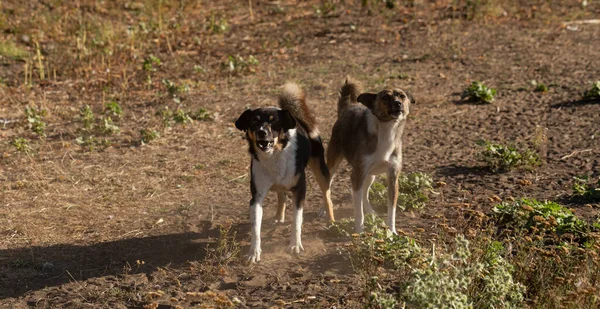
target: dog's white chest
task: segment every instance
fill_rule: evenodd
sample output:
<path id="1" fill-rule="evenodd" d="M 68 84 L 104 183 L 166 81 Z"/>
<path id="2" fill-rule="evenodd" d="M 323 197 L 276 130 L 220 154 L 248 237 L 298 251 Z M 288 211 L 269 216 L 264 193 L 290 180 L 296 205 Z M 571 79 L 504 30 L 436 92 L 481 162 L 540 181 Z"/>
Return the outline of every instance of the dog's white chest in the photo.
<path id="1" fill-rule="evenodd" d="M 261 184 L 269 187 L 290 189 L 292 187 L 297 183 L 298 178 L 296 174 L 296 157 L 297 147 L 296 134 L 295 130 L 289 130 L 289 140 L 287 145 L 282 151 L 272 155 L 258 154 L 259 160 L 253 158 L 252 171 L 254 181 L 260 186 Z"/>
<path id="2" fill-rule="evenodd" d="M 396 138 L 398 123 L 394 121 L 383 123 L 379 123 L 375 128 L 377 131 L 377 143 L 376 150 L 365 158 L 365 167 L 366 165 L 368 175 L 377 175 L 386 172 L 390 164 L 394 164 L 397 162 L 391 162 L 391 156 L 396 148 Z"/>

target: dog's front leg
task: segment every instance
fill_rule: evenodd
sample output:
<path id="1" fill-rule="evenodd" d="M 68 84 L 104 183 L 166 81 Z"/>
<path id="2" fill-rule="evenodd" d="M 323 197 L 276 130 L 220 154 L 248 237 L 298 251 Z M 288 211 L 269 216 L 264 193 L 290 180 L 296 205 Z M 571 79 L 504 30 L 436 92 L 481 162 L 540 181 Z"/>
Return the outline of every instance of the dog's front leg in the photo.
<path id="1" fill-rule="evenodd" d="M 400 168 L 397 166 L 392 166 L 389 170 L 387 175 L 388 181 L 388 207 L 386 223 L 392 233 L 397 234 L 395 226 L 396 210 L 399 191 L 398 179 Z"/>
<path id="2" fill-rule="evenodd" d="M 294 209 L 293 212 L 293 218 L 292 229 L 290 237 L 290 243 L 287 251 L 291 254 L 298 254 L 302 251 L 304 251 L 301 240 L 301 232 L 303 217 L 303 207 L 305 199 L 306 191 L 306 184 L 305 175 L 303 171 L 296 186 L 292 188 Z"/>
<path id="3" fill-rule="evenodd" d="M 261 249 L 261 235 L 260 235 L 263 211 L 262 206 L 264 200 L 272 184 L 268 177 L 265 177 L 262 169 L 259 165 L 252 162 L 251 169 L 251 190 L 252 198 L 250 202 L 251 239 L 251 243 L 250 250 L 246 258 L 247 262 L 255 263 L 260 261 Z"/>
<path id="4" fill-rule="evenodd" d="M 351 176 L 353 193 L 353 197 L 355 224 L 355 233 L 362 233 L 364 229 L 364 218 L 363 203 L 364 201 L 363 196 L 364 192 L 365 178 L 362 173 L 362 172 L 354 168 Z"/>
<path id="5" fill-rule="evenodd" d="M 250 205 L 251 236 L 251 243 L 250 250 L 247 257 L 247 261 L 251 263 L 255 263 L 260 261 L 261 249 L 261 235 L 260 235 L 262 219 L 263 211 L 262 207 L 262 203 L 266 194 L 262 195 L 258 195 L 253 198 Z"/>

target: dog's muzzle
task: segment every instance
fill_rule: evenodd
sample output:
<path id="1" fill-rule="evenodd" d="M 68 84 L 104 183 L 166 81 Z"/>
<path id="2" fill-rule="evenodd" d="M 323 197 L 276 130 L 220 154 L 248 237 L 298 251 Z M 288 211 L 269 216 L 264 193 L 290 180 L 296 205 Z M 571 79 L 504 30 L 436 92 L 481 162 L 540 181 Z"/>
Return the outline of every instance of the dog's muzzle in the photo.
<path id="1" fill-rule="evenodd" d="M 398 101 L 395 101 L 391 108 L 390 107 L 389 115 L 395 118 L 398 118 L 403 112 L 403 107 L 402 102 Z"/>
<path id="2" fill-rule="evenodd" d="M 263 151 L 267 151 L 273 148 L 274 142 L 273 140 L 268 140 L 264 139 L 266 140 L 257 140 L 256 143 L 259 148 Z"/>

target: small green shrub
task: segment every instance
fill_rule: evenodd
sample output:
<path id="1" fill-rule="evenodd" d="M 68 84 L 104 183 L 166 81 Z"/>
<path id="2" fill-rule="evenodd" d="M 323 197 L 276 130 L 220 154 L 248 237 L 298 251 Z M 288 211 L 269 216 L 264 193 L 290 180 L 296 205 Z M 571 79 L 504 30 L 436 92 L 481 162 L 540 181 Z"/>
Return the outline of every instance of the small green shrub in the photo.
<path id="1" fill-rule="evenodd" d="M 217 17 L 217 15 L 213 11 L 210 16 L 208 21 L 207 30 L 212 34 L 216 34 L 225 33 L 229 28 L 226 18 L 222 17 Z"/>
<path id="2" fill-rule="evenodd" d="M 424 208 L 429 199 L 429 193 L 435 193 L 432 186 L 433 180 L 429 175 L 419 172 L 408 174 L 404 174 L 399 177 L 399 189 L 398 206 L 404 210 L 411 210 L 409 209 L 418 210 Z"/>
<path id="3" fill-rule="evenodd" d="M 427 202 L 429 201 L 429 193 L 435 193 L 432 186 L 432 178 L 427 174 L 419 172 L 414 172 L 416 173 L 403 174 L 398 178 L 399 190 L 398 201 L 397 206 L 404 210 L 419 210 L 425 207 Z M 386 184 L 385 186 L 381 180 L 376 180 L 371 186 L 369 190 L 369 196 L 371 204 L 379 207 L 386 206 L 388 197 Z"/>
<path id="4" fill-rule="evenodd" d="M 240 56 L 229 55 L 226 62 L 223 66 L 225 68 L 231 73 L 251 73 L 255 72 L 255 67 L 259 65 L 259 61 L 251 54 L 247 59 L 247 60 Z"/>
<path id="5" fill-rule="evenodd" d="M 47 115 L 47 111 L 44 109 L 37 109 L 33 107 L 26 107 L 25 112 L 28 124 L 30 129 L 39 136 L 44 137 L 46 136 L 45 131 L 47 125 L 42 119 Z"/>
<path id="6" fill-rule="evenodd" d="M 20 137 L 18 138 L 16 138 L 10 142 L 11 145 L 15 147 L 17 151 L 25 153 L 27 153 L 27 154 L 31 152 L 31 148 L 28 140 L 24 138 Z"/>
<path id="7" fill-rule="evenodd" d="M 156 139 L 160 136 L 159 132 L 153 129 L 142 129 L 141 131 L 140 129 L 141 140 L 142 144 L 147 144 Z"/>
<path id="8" fill-rule="evenodd" d="M 575 177 L 575 181 L 572 188 L 573 190 L 572 198 L 579 199 L 585 201 L 591 202 L 595 201 L 600 200 L 600 177 L 595 184 L 589 180 L 587 176 L 583 177 Z"/>
<path id="9" fill-rule="evenodd" d="M 110 135 L 117 134 L 121 131 L 120 130 L 119 126 L 115 125 L 110 117 L 101 117 L 100 120 L 100 124 L 98 127 L 101 133 Z"/>
<path id="10" fill-rule="evenodd" d="M 330 0 L 323 0 L 320 5 L 314 7 L 315 14 L 319 17 L 324 17 L 335 12 L 337 8 L 336 4 L 334 1 Z"/>
<path id="11" fill-rule="evenodd" d="M 464 90 L 461 96 L 462 100 L 467 99 L 467 100 L 479 103 L 484 103 L 488 104 L 493 102 L 496 94 L 496 90 L 492 88 L 487 87 L 487 86 L 480 82 L 474 82 L 465 90 Z"/>
<path id="12" fill-rule="evenodd" d="M 484 161 L 491 170 L 495 172 L 502 171 L 507 171 L 519 167 L 523 167 L 533 169 L 541 164 L 541 160 L 539 154 L 530 149 L 520 150 L 512 146 L 508 146 L 483 140 L 478 142 L 478 145 L 482 146 L 483 148 L 479 154 L 480 159 Z"/>
<path id="13" fill-rule="evenodd" d="M 537 84 L 535 88 L 536 93 L 537 92 L 541 92 L 543 93 L 548 92 L 549 88 L 544 84 Z"/>
<path id="14" fill-rule="evenodd" d="M 107 115 L 111 117 L 115 117 L 119 119 L 122 118 L 123 110 L 122 112 L 122 107 L 115 101 L 110 101 L 112 102 L 107 103 L 105 107 L 105 115 Z"/>
<path id="15" fill-rule="evenodd" d="M 438 249 L 434 246 L 431 250 L 422 249 L 415 239 L 386 233 L 382 228 L 354 238 L 350 254 L 352 263 L 356 270 L 363 275 L 365 282 L 365 305 L 370 308 L 395 308 L 400 304 L 405 304 L 407 308 L 449 308 L 521 308 L 524 300 L 525 287 L 513 278 L 514 267 L 502 256 L 506 253 L 502 244 L 491 240 L 478 239 L 473 248 L 467 239 L 461 236 L 455 237 L 455 248 L 450 250 Z"/>
<path id="16" fill-rule="evenodd" d="M 597 82 L 593 84 L 591 88 L 584 93 L 584 98 L 590 100 L 600 99 L 600 81 L 597 81 Z"/>
<path id="17" fill-rule="evenodd" d="M 155 66 L 159 66 L 161 64 L 161 60 L 153 55 L 149 55 L 148 57 L 144 59 L 143 66 L 143 70 L 147 72 L 152 72 L 156 71 L 156 70 Z"/>
<path id="18" fill-rule="evenodd" d="M 185 124 L 186 124 L 192 121 L 192 119 L 188 113 L 182 109 L 178 108 L 173 114 L 173 119 L 176 123 Z"/>
<path id="19" fill-rule="evenodd" d="M 540 202 L 534 199 L 529 199 L 523 198 L 512 202 L 505 202 L 498 204 L 493 207 L 493 211 L 498 222 L 502 225 L 517 229 L 525 228 L 531 230 L 532 228 L 554 232 L 558 234 L 570 233 L 578 237 L 586 237 L 589 229 L 586 223 L 577 217 L 572 211 L 557 203 L 549 201 Z"/>
<path id="20" fill-rule="evenodd" d="M 80 107 L 79 116 L 84 128 L 87 131 L 91 131 L 94 125 L 95 121 L 95 116 L 90 106 L 86 105 L 81 108 Z"/>
<path id="21" fill-rule="evenodd" d="M 191 113 L 190 117 L 195 120 L 201 121 L 204 120 L 210 120 L 211 118 L 210 114 L 205 108 L 201 107 L 194 111 L 196 112 Z"/>

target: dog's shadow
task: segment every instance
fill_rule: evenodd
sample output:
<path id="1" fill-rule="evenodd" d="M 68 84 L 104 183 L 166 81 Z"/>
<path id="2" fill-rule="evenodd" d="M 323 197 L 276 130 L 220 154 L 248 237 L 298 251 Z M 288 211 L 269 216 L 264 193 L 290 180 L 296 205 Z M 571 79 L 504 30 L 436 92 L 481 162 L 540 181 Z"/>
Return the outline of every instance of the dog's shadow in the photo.
<path id="1" fill-rule="evenodd" d="M 130 238 L 88 245 L 62 244 L 47 246 L 34 246 L 0 250 L 0 299 L 21 296 L 28 292 L 37 290 L 52 286 L 58 286 L 75 280 L 81 281 L 96 277 L 113 275 L 117 276 L 126 273 L 151 273 L 159 267 L 177 267 L 185 265 L 189 261 L 200 261 L 205 259 L 207 255 L 207 249 L 213 247 L 220 235 L 220 229 L 206 220 L 199 224 L 199 232 L 190 232 L 135 238 Z M 248 234 L 249 224 L 239 224 L 231 228 L 239 235 Z"/>
<path id="2" fill-rule="evenodd" d="M 571 101 L 562 102 L 551 105 L 551 108 L 557 108 L 555 109 L 566 108 L 574 108 L 589 105 L 595 104 L 599 104 L 600 106 L 600 98 L 598 99 L 586 99 Z"/>

